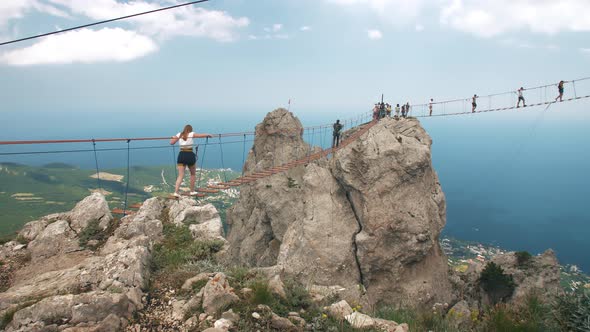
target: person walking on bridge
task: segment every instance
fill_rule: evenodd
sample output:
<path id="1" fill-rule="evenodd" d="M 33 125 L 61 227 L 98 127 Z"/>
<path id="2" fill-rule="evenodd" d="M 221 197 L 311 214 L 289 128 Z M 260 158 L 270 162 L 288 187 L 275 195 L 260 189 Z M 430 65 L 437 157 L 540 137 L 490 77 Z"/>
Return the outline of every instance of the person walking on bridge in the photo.
<path id="1" fill-rule="evenodd" d="M 337 119 L 336 123 L 333 124 L 333 137 L 332 148 L 337 147 L 339 146 L 341 131 L 343 127 L 343 126 Z"/>
<path id="2" fill-rule="evenodd" d="M 521 107 L 520 106 L 520 102 L 522 101 L 523 103 L 523 107 L 526 107 L 526 104 L 525 99 L 523 95 L 523 91 L 525 90 L 522 86 L 521 88 L 517 90 L 518 97 L 517 108 Z"/>
<path id="3" fill-rule="evenodd" d="M 472 113 L 475 113 L 476 107 L 477 109 L 477 104 L 476 100 L 478 97 L 475 93 L 474 96 L 472 98 Z"/>
<path id="4" fill-rule="evenodd" d="M 558 98 L 559 99 L 561 103 L 563 101 L 564 87 L 564 83 L 566 83 L 562 80 L 561 80 L 558 85 L 558 90 L 559 94 L 555 99 L 556 102 Z"/>
<path id="5" fill-rule="evenodd" d="M 433 98 L 431 98 L 429 104 L 429 116 L 432 116 L 433 106 Z"/>
<path id="6" fill-rule="evenodd" d="M 175 197 L 180 197 L 179 190 L 181 184 L 184 177 L 185 168 L 188 167 L 190 172 L 190 195 L 196 195 L 195 189 L 196 173 L 196 161 L 197 159 L 195 151 L 193 151 L 193 138 L 200 138 L 213 137 L 209 134 L 198 134 L 194 132 L 191 125 L 186 125 L 183 130 L 183 131 L 172 137 L 169 144 L 173 145 L 178 142 L 180 146 L 180 151 L 178 155 L 177 161 L 178 175 L 175 186 L 175 191 L 173 195 Z"/>

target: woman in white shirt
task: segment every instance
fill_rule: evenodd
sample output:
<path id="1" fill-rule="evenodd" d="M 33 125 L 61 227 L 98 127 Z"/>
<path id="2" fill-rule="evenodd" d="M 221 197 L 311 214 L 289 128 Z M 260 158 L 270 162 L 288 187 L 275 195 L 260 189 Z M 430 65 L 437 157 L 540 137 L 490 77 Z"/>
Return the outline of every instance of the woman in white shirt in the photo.
<path id="1" fill-rule="evenodd" d="M 178 177 L 176 181 L 174 196 L 176 197 L 180 197 L 179 190 L 181 184 L 184 177 L 185 168 L 188 167 L 190 171 L 190 195 L 196 195 L 195 189 L 196 173 L 196 164 L 197 158 L 194 150 L 193 149 L 193 138 L 200 138 L 213 137 L 209 134 L 200 134 L 194 133 L 191 125 L 186 125 L 181 133 L 179 133 L 171 138 L 170 144 L 173 145 L 179 142 L 180 147 L 180 151 L 177 159 Z"/>

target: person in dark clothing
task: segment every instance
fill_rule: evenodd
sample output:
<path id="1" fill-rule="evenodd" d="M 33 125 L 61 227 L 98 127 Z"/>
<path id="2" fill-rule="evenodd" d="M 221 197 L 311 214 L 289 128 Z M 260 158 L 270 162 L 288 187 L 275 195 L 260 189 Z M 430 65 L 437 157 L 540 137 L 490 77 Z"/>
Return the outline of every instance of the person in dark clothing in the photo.
<path id="1" fill-rule="evenodd" d="M 343 125 L 341 125 L 338 119 L 333 125 L 333 139 L 332 148 L 337 147 L 339 146 L 341 131 L 343 127 Z"/>
<path id="2" fill-rule="evenodd" d="M 563 80 L 559 82 L 558 86 L 558 90 L 559 94 L 555 99 L 556 102 L 558 98 L 559 99 L 561 103 L 563 100 L 564 88 L 564 84 L 565 82 Z"/>
<path id="3" fill-rule="evenodd" d="M 472 99 L 472 113 L 475 113 L 476 107 L 477 109 L 477 104 L 476 100 L 478 97 L 475 93 Z"/>
<path id="4" fill-rule="evenodd" d="M 521 107 L 520 106 L 520 102 L 522 101 L 523 105 L 523 107 L 526 107 L 526 103 L 523 93 L 524 89 L 525 90 L 522 86 L 521 88 L 517 90 L 518 100 L 517 104 L 517 108 Z"/>

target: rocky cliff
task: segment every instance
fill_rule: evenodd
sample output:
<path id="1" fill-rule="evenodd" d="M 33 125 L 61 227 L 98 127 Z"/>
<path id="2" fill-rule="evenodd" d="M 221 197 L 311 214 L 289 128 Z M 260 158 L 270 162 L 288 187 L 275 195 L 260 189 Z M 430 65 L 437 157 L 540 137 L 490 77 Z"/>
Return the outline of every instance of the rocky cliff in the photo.
<path id="1" fill-rule="evenodd" d="M 163 235 L 163 219 L 171 223 L 189 225 L 194 238 L 222 239 L 223 231 L 217 210 L 211 205 L 199 206 L 192 200 L 171 201 L 155 198 L 147 200 L 136 214 L 117 220 L 113 218 L 105 199 L 101 194 L 95 193 L 77 204 L 72 211 L 51 215 L 29 223 L 19 232 L 18 242 L 13 241 L 0 246 L 0 261 L 11 270 L 3 274 L 0 290 L 0 329 L 14 331 L 119 331 L 124 329 L 137 311 L 144 307 L 147 288 L 151 270 L 149 265 L 153 245 L 161 240 Z"/>
<path id="2" fill-rule="evenodd" d="M 451 294 L 447 271 L 447 262 L 438 242 L 438 237 L 446 221 L 445 198 L 431 161 L 431 139 L 415 119 L 396 120 L 385 118 L 352 143 L 341 149 L 328 159 L 324 159 L 242 186 L 240 200 L 227 212 L 229 225 L 227 259 L 232 263 L 264 268 L 272 273 L 283 273 L 320 288 L 342 290 L 341 296 L 374 304 L 425 304 L 450 301 Z M 302 126 L 298 119 L 284 109 L 278 109 L 268 114 L 264 121 L 256 127 L 256 138 L 244 169 L 246 173 L 285 163 L 309 154 L 313 149 L 301 138 Z M 343 135 L 352 135 L 351 130 Z"/>

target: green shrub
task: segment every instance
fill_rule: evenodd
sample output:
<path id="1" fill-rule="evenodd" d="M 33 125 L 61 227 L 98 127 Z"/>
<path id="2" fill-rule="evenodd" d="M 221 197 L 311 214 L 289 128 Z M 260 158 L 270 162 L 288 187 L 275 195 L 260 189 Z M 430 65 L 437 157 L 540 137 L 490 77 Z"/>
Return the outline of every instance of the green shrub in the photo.
<path id="1" fill-rule="evenodd" d="M 518 266 L 523 267 L 524 267 L 531 261 L 532 257 L 532 255 L 526 251 L 518 251 L 520 252 L 516 252 L 515 254 L 517 261 Z"/>
<path id="2" fill-rule="evenodd" d="M 271 307 L 272 308 L 275 304 L 275 299 L 270 289 L 267 280 L 258 280 L 253 281 L 248 285 L 252 290 L 252 295 L 250 299 L 250 302 L 255 305 L 263 304 Z"/>
<path id="3" fill-rule="evenodd" d="M 581 292 L 568 294 L 557 298 L 554 304 L 554 315 L 557 322 L 562 330 L 573 331 L 590 331 L 590 295 Z"/>
<path id="4" fill-rule="evenodd" d="M 18 308 L 12 308 L 14 309 L 9 309 L 1 316 L 0 317 L 0 330 L 2 330 L 2 331 L 12 322 L 14 315 L 18 310 Z"/>
<path id="5" fill-rule="evenodd" d="M 284 287 L 286 295 L 286 299 L 283 299 L 285 305 L 293 311 L 298 311 L 294 309 L 304 309 L 306 310 L 312 306 L 312 301 L 308 291 L 303 285 L 295 280 L 287 277 L 284 281 Z"/>
<path id="6" fill-rule="evenodd" d="M 164 240 L 155 246 L 152 259 L 152 266 L 155 271 L 168 268 L 175 269 L 181 266 L 200 260 L 211 259 L 214 253 L 219 251 L 223 247 L 224 243 L 219 240 L 193 240 L 190 230 L 187 226 L 176 226 L 172 224 L 164 224 Z"/>
<path id="7" fill-rule="evenodd" d="M 505 274 L 502 268 L 493 262 L 489 262 L 481 273 L 479 281 L 481 286 L 487 294 L 493 304 L 505 301 L 511 297 L 515 288 L 515 284 L 512 275 Z"/>
<path id="8" fill-rule="evenodd" d="M 18 234 L 15 239 L 18 243 L 23 245 L 27 245 L 30 241 L 23 236 L 24 235 Z"/>
<path id="9" fill-rule="evenodd" d="M 251 271 L 247 267 L 235 266 L 229 269 L 227 274 L 231 281 L 233 288 L 240 289 L 246 287 L 247 283 L 251 280 L 258 278 L 258 273 L 255 271 Z"/>
<path id="10" fill-rule="evenodd" d="M 79 245 L 84 248 L 88 248 L 94 250 L 100 246 L 105 243 L 109 236 L 112 232 L 112 227 L 104 231 L 100 226 L 98 220 L 94 220 L 89 223 L 87 227 L 80 232 L 79 237 Z M 89 245 L 88 243 L 93 240 L 99 242 L 95 245 Z"/>
<path id="11" fill-rule="evenodd" d="M 430 310 L 415 308 L 399 308 L 385 307 L 376 312 L 375 317 L 394 321 L 400 323 L 407 323 L 410 331 L 440 331 L 451 332 L 458 331 L 449 325 L 449 323 L 445 320 L 443 316 Z"/>

